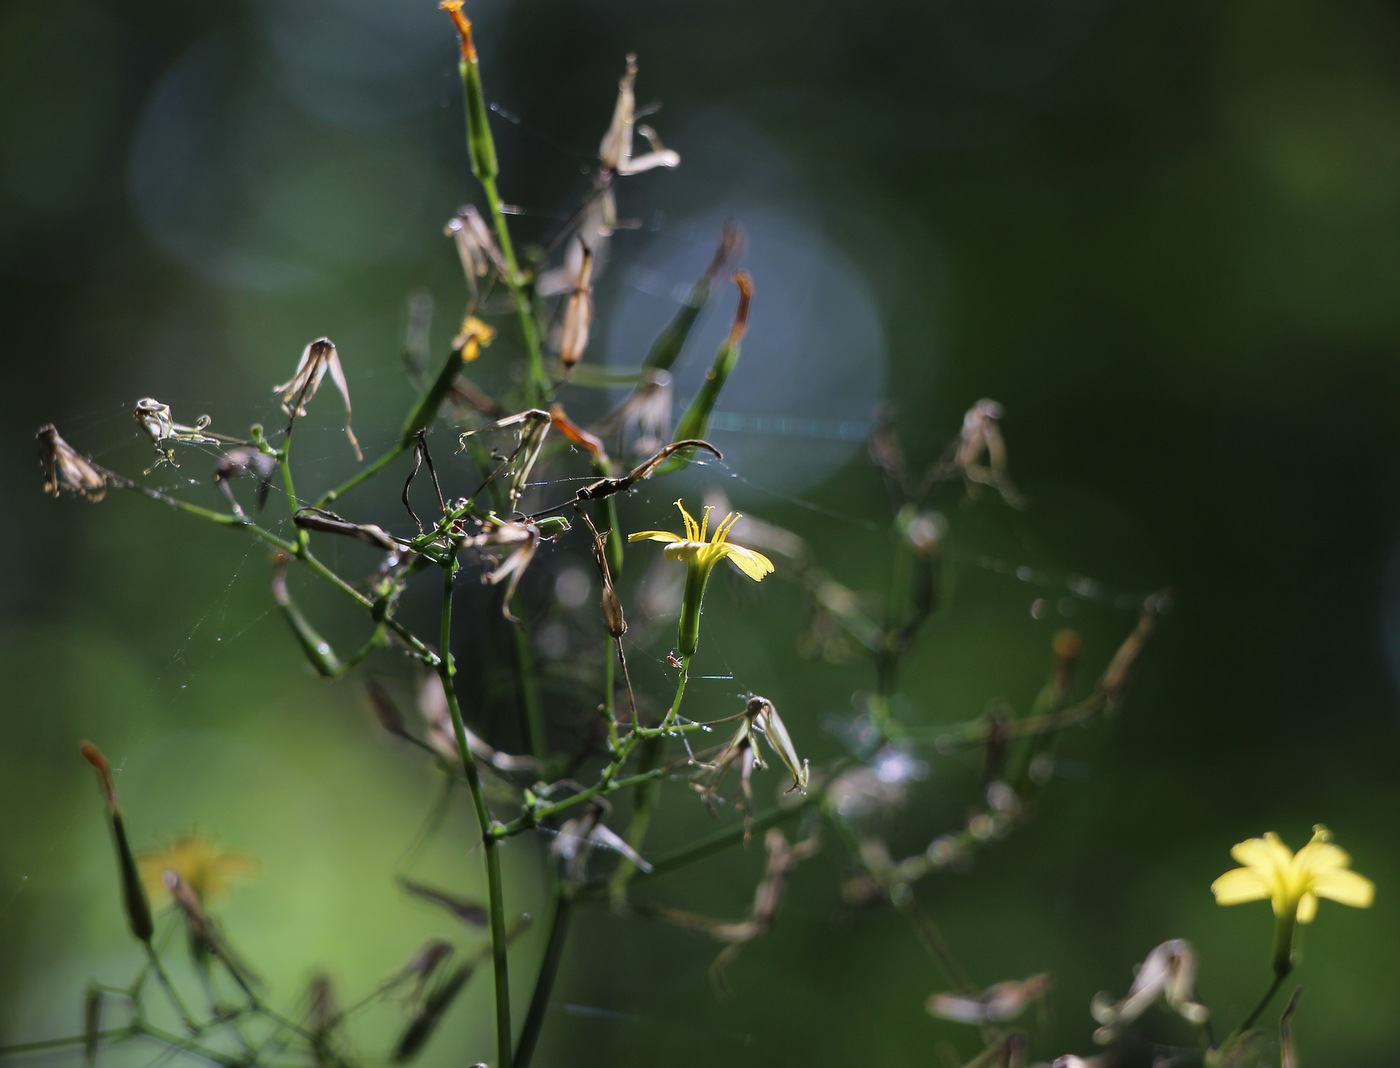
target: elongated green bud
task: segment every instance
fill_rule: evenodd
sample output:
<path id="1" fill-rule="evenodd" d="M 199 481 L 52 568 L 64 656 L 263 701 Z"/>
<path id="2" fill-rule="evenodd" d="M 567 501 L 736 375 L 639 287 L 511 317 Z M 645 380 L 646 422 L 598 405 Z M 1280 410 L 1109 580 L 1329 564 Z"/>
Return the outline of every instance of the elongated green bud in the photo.
<path id="1" fill-rule="evenodd" d="M 710 298 L 714 280 L 738 251 L 743 242 L 742 231 L 731 222 L 724 226 L 719 246 L 712 261 L 702 276 L 692 287 L 686 299 L 671 321 L 653 343 L 643 363 L 644 367 L 668 371 L 677 360 L 696 320 Z"/>
<path id="2" fill-rule="evenodd" d="M 331 678 L 338 677 L 343 671 L 343 667 L 330 644 L 315 631 L 292 600 L 286 586 L 286 573 L 287 559 L 284 554 L 279 553 L 274 564 L 272 590 L 274 598 L 292 630 L 308 661 L 320 676 Z"/>
<path id="3" fill-rule="evenodd" d="M 149 944 L 154 929 L 150 907 L 134 856 L 130 848 L 109 763 L 93 743 L 83 743 L 79 750 L 84 759 L 97 770 L 117 851 L 123 904 L 132 934 L 141 941 Z"/>
<path id="4" fill-rule="evenodd" d="M 461 40 L 461 59 L 459 68 L 463 83 L 469 153 L 473 172 L 478 179 L 484 181 L 494 180 L 499 170 L 495 147 L 488 122 L 488 114 L 481 82 L 478 59 L 473 41 L 471 23 L 462 13 L 463 0 L 442 0 L 439 6 L 453 19 Z"/>
<path id="5" fill-rule="evenodd" d="M 733 280 L 739 291 L 739 303 L 729 335 L 720 347 L 699 391 L 677 426 L 673 440 L 678 441 L 704 437 L 710 416 L 726 381 L 739 359 L 742 339 L 746 328 L 752 294 L 752 282 L 747 272 L 739 271 L 734 274 Z M 689 464 L 689 457 L 678 455 L 659 467 L 657 474 L 666 474 L 683 468 Z"/>
<path id="6" fill-rule="evenodd" d="M 712 567 L 692 563 L 688 567 L 678 628 L 677 651 L 680 657 L 687 659 L 695 653 L 698 643 L 704 593 Z"/>

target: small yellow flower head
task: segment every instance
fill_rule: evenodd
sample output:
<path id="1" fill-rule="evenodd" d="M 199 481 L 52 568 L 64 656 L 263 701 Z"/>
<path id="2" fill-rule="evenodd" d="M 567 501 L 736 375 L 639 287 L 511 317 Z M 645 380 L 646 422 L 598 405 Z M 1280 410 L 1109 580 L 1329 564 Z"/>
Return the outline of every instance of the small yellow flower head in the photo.
<path id="1" fill-rule="evenodd" d="M 224 894 L 233 880 L 255 876 L 261 867 L 254 858 L 221 850 L 210 837 L 195 832 L 184 835 L 167 845 L 165 849 L 141 854 L 137 860 L 148 895 L 155 902 L 171 896 L 165 877 L 166 871 L 174 871 L 202 902 Z"/>
<path id="2" fill-rule="evenodd" d="M 1354 907 L 1370 907 L 1375 891 L 1371 881 L 1349 870 L 1350 856 L 1331 842 L 1331 834 L 1323 825 L 1316 825 L 1312 840 L 1294 855 L 1273 831 L 1260 838 L 1250 839 L 1233 847 L 1232 856 L 1244 866 L 1224 873 L 1210 887 L 1219 905 L 1230 905 L 1265 899 L 1270 900 L 1276 920 L 1273 968 L 1279 976 L 1286 975 L 1293 965 L 1293 940 L 1296 923 L 1310 923 L 1315 917 L 1320 896 Z"/>
<path id="3" fill-rule="evenodd" d="M 760 581 L 774 570 L 772 562 L 763 554 L 726 541 L 730 530 L 741 517 L 740 513 L 730 513 L 709 533 L 710 508 L 706 507 L 698 524 L 678 499 L 675 503 L 681 513 L 685 527 L 685 535 L 656 530 L 636 532 L 629 536 L 629 541 L 649 540 L 667 543 L 663 553 L 667 559 L 684 562 L 689 569 L 682 607 L 677 649 L 684 658 L 692 655 L 698 643 L 699 618 L 705 586 L 711 571 L 722 560 L 727 559 L 741 572 L 754 581 Z"/>
<path id="4" fill-rule="evenodd" d="M 1230 905 L 1269 898 L 1276 916 L 1296 915 L 1297 922 L 1310 923 L 1316 915 L 1318 898 L 1323 897 L 1354 907 L 1370 907 L 1375 888 L 1371 881 L 1349 870 L 1350 856 L 1331 842 L 1330 831 L 1317 824 L 1312 840 L 1295 854 L 1284 845 L 1276 833 L 1270 832 L 1263 837 L 1248 840 L 1233 847 L 1232 856 L 1244 866 L 1225 873 L 1212 884 L 1211 889 L 1220 905 Z"/>

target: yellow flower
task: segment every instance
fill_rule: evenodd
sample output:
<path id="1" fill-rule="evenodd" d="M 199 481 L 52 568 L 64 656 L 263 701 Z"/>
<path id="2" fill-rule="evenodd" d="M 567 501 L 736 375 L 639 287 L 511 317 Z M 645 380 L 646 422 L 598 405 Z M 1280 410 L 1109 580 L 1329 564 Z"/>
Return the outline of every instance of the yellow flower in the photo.
<path id="1" fill-rule="evenodd" d="M 637 532 L 629 535 L 629 541 L 649 540 L 669 543 L 664 551 L 665 558 L 681 561 L 708 570 L 721 560 L 727 558 L 749 578 L 758 581 L 774 570 L 774 566 L 768 558 L 758 552 L 727 542 L 727 536 L 734 523 L 743 516 L 739 513 L 728 513 L 707 541 L 710 507 L 705 508 L 701 521 L 698 525 L 679 500 L 674 502 L 682 514 L 686 532 L 684 536 L 665 531 L 653 530 Z"/>
<path id="2" fill-rule="evenodd" d="M 697 523 L 679 500 L 674 502 L 681 512 L 685 526 L 685 535 L 657 530 L 638 531 L 629 536 L 629 541 L 649 540 L 667 543 L 664 552 L 665 558 L 686 563 L 689 568 L 681 613 L 677 648 L 683 658 L 692 656 L 698 643 L 699 617 L 705 586 L 711 571 L 722 560 L 727 559 L 748 578 L 759 581 L 774 570 L 772 562 L 762 554 L 727 541 L 728 532 L 742 515 L 730 512 L 710 536 L 708 527 L 711 508 L 705 507 L 701 522 Z"/>
<path id="3" fill-rule="evenodd" d="M 1354 907 L 1370 907 L 1375 888 L 1371 881 L 1349 870 L 1349 855 L 1332 843 L 1330 832 L 1323 825 L 1315 825 L 1313 839 L 1294 855 L 1273 831 L 1232 847 L 1232 856 L 1244 866 L 1227 872 L 1212 883 L 1211 889 L 1219 905 L 1230 905 L 1269 898 L 1276 917 L 1310 923 L 1316 915 L 1318 898 L 1323 897 Z"/>
<path id="4" fill-rule="evenodd" d="M 187 834 L 168 844 L 165 849 L 141 854 L 137 860 L 148 896 L 155 902 L 170 896 L 164 877 L 167 871 L 174 871 L 202 902 L 223 894 L 233 880 L 255 876 L 260 866 L 254 858 L 221 850 L 211 838 L 196 832 Z"/>

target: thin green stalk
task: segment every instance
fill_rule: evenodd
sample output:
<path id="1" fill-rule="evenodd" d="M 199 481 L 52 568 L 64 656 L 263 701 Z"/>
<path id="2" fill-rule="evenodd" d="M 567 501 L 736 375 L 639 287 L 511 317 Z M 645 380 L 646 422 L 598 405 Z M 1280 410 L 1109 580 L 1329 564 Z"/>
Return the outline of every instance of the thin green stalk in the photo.
<path id="1" fill-rule="evenodd" d="M 518 267 L 501 198 L 493 174 L 478 174 L 494 225 L 507 273 L 505 281 L 514 298 L 523 341 L 527 353 L 530 386 L 529 400 L 530 406 L 541 407 L 548 401 L 550 389 L 544 370 L 540 341 L 534 313 L 530 288 L 525 284 Z"/>
<path id="2" fill-rule="evenodd" d="M 896 909 L 914 930 L 920 941 L 948 980 L 964 994 L 973 994 L 975 990 L 971 978 L 955 957 L 940 928 L 918 906 L 910 895 L 890 895 Z"/>
<path id="3" fill-rule="evenodd" d="M 369 465 L 356 473 L 339 486 L 325 493 L 316 503 L 316 508 L 325 508 L 340 497 L 363 482 L 377 474 L 404 453 L 411 443 L 401 441 L 389 451 Z"/>
<path id="4" fill-rule="evenodd" d="M 1235 1030 L 1230 1037 L 1232 1038 L 1249 1030 L 1257 1019 L 1267 1007 L 1290 973 L 1291 965 L 1287 968 L 1276 971 L 1274 980 L 1256 1006 Z"/>
<path id="5" fill-rule="evenodd" d="M 290 515 L 295 516 L 299 508 L 289 461 L 290 448 L 292 441 L 293 420 L 289 424 L 281 450 L 277 453 Z M 309 537 L 305 529 L 297 526 L 293 554 L 299 558 L 307 552 Z M 302 400 L 299 395 L 298 404 Z"/>
<path id="6" fill-rule="evenodd" d="M 120 1040 L 130 1037 L 135 1033 L 131 1027 L 125 1027 L 96 1032 L 94 1035 L 79 1035 L 14 1044 L 0 1047 L 0 1057 L 23 1055 L 81 1045 L 93 1038 L 97 1041 Z"/>
<path id="7" fill-rule="evenodd" d="M 603 712 L 607 725 L 609 736 L 610 751 L 616 753 L 619 741 L 615 708 L 615 670 L 613 662 L 614 641 L 610 636 L 605 645 L 604 686 Z"/>
<path id="8" fill-rule="evenodd" d="M 444 586 L 440 620 L 439 654 L 437 668 L 443 687 L 458 749 L 481 833 L 488 881 L 488 906 L 492 939 L 498 1058 L 499 1068 L 512 1068 L 512 1035 L 508 973 L 507 944 L 498 839 L 494 835 L 477 767 L 467 743 L 465 727 L 453 684 L 454 670 L 450 653 L 453 579 L 457 565 L 455 556 L 444 569 Z"/>
<path id="9" fill-rule="evenodd" d="M 164 969 L 154 948 L 148 940 L 143 945 L 159 983 L 184 1026 L 193 1033 L 198 1033 L 199 1028 L 180 997 Z"/>
<path id="10" fill-rule="evenodd" d="M 228 1068 L 241 1068 L 243 1062 L 234 1056 L 216 1051 L 186 1038 L 166 1031 L 143 1020 L 134 1022 L 129 1031 L 134 1035 L 142 1035 L 175 1048 L 191 1053 Z"/>
<path id="11" fill-rule="evenodd" d="M 561 886 L 549 934 L 532 998 L 516 1048 L 514 1068 L 528 1068 L 535 1050 L 563 953 L 573 911 L 573 892 L 566 886 Z"/>
<path id="12" fill-rule="evenodd" d="M 543 769 L 548 752 L 548 743 L 543 718 L 537 682 L 533 668 L 533 662 L 528 635 L 523 624 L 517 623 L 511 626 L 513 634 L 513 664 L 515 672 L 519 709 L 527 735 L 527 745 L 539 768 Z"/>
<path id="13" fill-rule="evenodd" d="M 627 835 L 628 844 L 640 854 L 643 847 L 657 799 L 657 783 L 652 779 L 648 779 L 635 786 L 632 812 Z M 683 654 L 676 692 L 671 707 L 661 726 L 661 732 L 646 737 L 641 751 L 640 766 L 642 774 L 653 772 L 664 743 L 664 731 L 676 721 L 687 681 L 690 656 Z M 638 870 L 635 864 L 624 858 L 616 870 L 610 883 L 610 893 L 615 903 L 625 900 L 629 882 Z"/>

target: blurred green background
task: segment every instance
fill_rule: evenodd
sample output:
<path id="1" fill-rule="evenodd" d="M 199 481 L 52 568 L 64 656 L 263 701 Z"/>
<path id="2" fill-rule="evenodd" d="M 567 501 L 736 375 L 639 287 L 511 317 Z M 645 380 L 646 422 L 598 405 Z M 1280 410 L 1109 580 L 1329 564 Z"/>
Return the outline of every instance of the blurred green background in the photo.
<path id="1" fill-rule="evenodd" d="M 888 397 L 912 461 L 935 459 L 978 397 L 1002 402 L 1013 474 L 1032 507 L 949 503 L 955 594 L 904 676 L 914 718 L 937 723 L 975 716 L 994 697 L 1026 707 L 1047 673 L 1052 634 L 1070 625 L 1086 637 L 1085 685 L 1132 625 L 1131 599 L 1168 584 L 1178 599 L 1136 673 L 1122 716 L 1063 747 L 1068 761 L 1034 822 L 918 893 L 980 982 L 1054 974 L 1032 1055 L 1090 1052 L 1089 996 L 1126 990 L 1134 964 L 1163 939 L 1189 937 L 1203 956 L 1199 990 L 1227 1031 L 1265 984 L 1271 925 L 1264 905 L 1218 909 L 1207 890 L 1235 842 L 1273 828 L 1295 847 L 1325 821 L 1379 889 L 1369 913 L 1325 904 L 1305 939 L 1297 1033 L 1304 1064 L 1386 1064 L 1400 1046 L 1394 949 L 1400 939 L 1396 686 L 1400 671 L 1400 419 L 1400 11 L 1394 3 L 958 0 L 860 5 L 492 2 L 472 7 L 503 165 L 502 187 L 525 241 L 546 239 L 583 194 L 626 51 L 640 55 L 639 100 L 665 102 L 651 121 L 683 166 L 620 182 L 621 213 L 640 223 L 614 241 L 589 358 L 631 363 L 704 261 L 723 218 L 749 224 L 754 326 L 726 401 L 724 490 L 750 513 L 799 531 L 833 575 L 855 588 L 883 588 L 888 501 L 852 435 Z M 98 798 L 76 745 L 91 738 L 112 758 L 138 846 L 197 827 L 262 860 L 263 873 L 219 910 L 238 944 L 287 1004 L 323 969 L 353 998 L 450 925 L 394 888 L 391 875 L 435 793 L 430 770 L 375 731 L 354 678 L 326 686 L 311 676 L 269 603 L 265 554 L 244 540 L 115 491 L 99 505 L 43 497 L 32 431 L 49 420 L 78 448 L 133 476 L 151 461 L 129 412 L 147 394 L 229 432 L 278 417 L 271 393 L 309 339 L 328 333 L 344 355 L 366 454 L 389 444 L 413 393 L 399 369 L 405 300 L 420 289 L 436 299 L 435 353 L 450 336 L 464 290 L 443 222 L 476 195 L 463 150 L 454 35 L 431 3 L 307 0 L 189 4 L 10 1 L 0 13 L 0 270 L 5 346 L 0 693 L 0 1043 L 76 1031 L 85 979 L 127 980 L 139 957 L 123 926 Z M 582 912 L 563 966 L 539 1064 L 924 1064 L 949 1039 L 970 1056 L 972 1036 L 923 1013 L 940 980 L 897 916 L 841 906 L 842 849 L 835 842 L 797 874 L 776 931 L 744 952 L 721 999 L 705 975 L 717 945 L 654 921 Z M 710 595 L 701 667 L 693 714 L 721 714 L 749 687 L 776 700 L 801 751 L 823 761 L 843 751 L 823 723 L 846 714 L 867 670 L 801 660 L 802 601 L 789 586 L 724 583 Z M 746 913 L 763 860 L 757 847 L 646 887 L 645 899 L 735 920 Z M 894 843 L 910 853 L 959 823 L 976 794 L 976 759 L 932 757 Z M 488 1055 L 490 988 L 480 976 L 423 1063 L 464 1063 Z M 302 486 L 319 491 L 352 469 L 327 396 L 298 448 Z M 479 893 L 466 812 L 414 871 Z M 512 903 L 540 914 L 544 840 L 520 839 L 506 853 Z M 671 526 L 670 500 L 708 485 L 704 470 L 629 499 L 624 526 Z M 680 782 L 654 841 L 659 856 L 709 826 Z M 211 502 L 210 462 L 191 454 L 151 481 Z M 664 692 L 666 627 L 634 649 L 639 687 Z M 396 476 L 364 495 L 354 515 L 399 525 Z M 359 623 L 307 587 L 307 609 L 347 647 Z M 518 999 L 542 942 L 538 928 L 518 943 Z M 391 1012 L 362 1029 L 367 1054 L 393 1029 Z M 481 364 L 506 367 L 515 351 L 504 334 Z M 703 326 L 715 339 L 733 302 L 727 293 Z M 692 382 L 713 351 L 704 339 L 686 361 Z M 1104 598 L 1073 596 L 1073 575 L 1100 583 Z M 356 574 L 372 562 L 345 549 L 339 563 Z M 794 433 L 772 414 L 815 417 Z"/>

